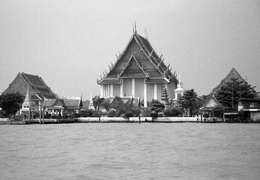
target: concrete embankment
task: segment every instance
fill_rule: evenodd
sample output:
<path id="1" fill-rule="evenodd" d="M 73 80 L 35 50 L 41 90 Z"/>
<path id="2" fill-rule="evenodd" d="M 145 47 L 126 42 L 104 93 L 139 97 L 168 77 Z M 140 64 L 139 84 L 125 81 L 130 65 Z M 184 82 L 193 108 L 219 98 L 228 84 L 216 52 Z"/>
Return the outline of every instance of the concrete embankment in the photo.
<path id="1" fill-rule="evenodd" d="M 0 125 L 22 125 L 26 123 L 24 121 L 20 121 L 10 120 L 7 118 L 0 118 Z"/>
<path id="2" fill-rule="evenodd" d="M 152 123 L 190 123 L 197 122 L 197 118 L 195 117 L 160 117 L 156 118 L 148 117 L 131 117 L 127 119 L 120 117 L 79 117 L 81 118 L 73 119 L 43 119 L 35 119 L 22 121 L 18 121 L 6 119 L 0 119 L 0 125 L 11 125 L 32 124 L 47 124 L 66 123 L 145 123 L 143 122 Z"/>
<path id="3" fill-rule="evenodd" d="M 175 123 L 180 122 L 178 123 L 185 122 L 197 122 L 197 118 L 195 117 L 159 117 L 155 119 L 154 119 L 151 117 L 130 117 L 129 119 L 125 119 L 121 117 L 99 117 L 101 118 L 95 117 L 81 117 L 77 119 L 78 124 L 79 123 L 99 123 L 97 122 L 104 123 L 131 123 L 148 122 L 167 123 Z"/>

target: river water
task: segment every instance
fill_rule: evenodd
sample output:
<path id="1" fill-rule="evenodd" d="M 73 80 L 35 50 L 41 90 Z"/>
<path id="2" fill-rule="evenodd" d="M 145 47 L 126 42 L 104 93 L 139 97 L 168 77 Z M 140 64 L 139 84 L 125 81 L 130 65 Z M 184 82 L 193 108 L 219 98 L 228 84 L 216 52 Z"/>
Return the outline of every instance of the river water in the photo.
<path id="1" fill-rule="evenodd" d="M 4 125 L 0 126 L 0 179 L 8 180 L 19 179 L 29 180 L 32 179 L 52 179 L 56 180 L 71 179 L 175 179 L 260 179 L 260 124 L 207 124 L 185 123 L 88 123 L 84 124 L 64 124 L 34 125 Z"/>

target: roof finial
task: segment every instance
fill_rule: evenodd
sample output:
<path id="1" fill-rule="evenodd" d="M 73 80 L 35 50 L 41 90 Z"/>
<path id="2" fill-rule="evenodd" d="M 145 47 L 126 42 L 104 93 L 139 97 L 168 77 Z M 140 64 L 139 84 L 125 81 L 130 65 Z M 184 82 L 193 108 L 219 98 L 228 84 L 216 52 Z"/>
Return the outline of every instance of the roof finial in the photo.
<path id="1" fill-rule="evenodd" d="M 183 85 L 180 74 L 179 73 L 178 82 L 177 88 L 178 86 L 178 88 L 182 88 L 183 86 Z"/>
<path id="2" fill-rule="evenodd" d="M 133 33 L 136 34 L 137 33 L 136 24 L 136 20 L 133 28 Z"/>
<path id="3" fill-rule="evenodd" d="M 146 28 L 145 29 L 145 38 L 148 39 L 148 34 Z"/>

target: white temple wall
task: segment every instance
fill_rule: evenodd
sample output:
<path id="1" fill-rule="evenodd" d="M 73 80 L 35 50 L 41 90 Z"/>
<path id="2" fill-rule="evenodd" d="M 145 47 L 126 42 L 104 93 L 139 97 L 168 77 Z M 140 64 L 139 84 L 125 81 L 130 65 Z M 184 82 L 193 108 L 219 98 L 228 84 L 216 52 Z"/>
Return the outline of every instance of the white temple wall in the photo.
<path id="1" fill-rule="evenodd" d="M 120 97 L 120 85 L 112 85 L 114 86 L 113 89 L 113 96 L 115 97 L 116 96 Z"/>
<path id="2" fill-rule="evenodd" d="M 135 79 L 135 97 L 140 97 L 141 100 L 143 100 L 144 96 L 143 98 L 144 94 L 144 79 Z"/>
<path id="3" fill-rule="evenodd" d="M 132 96 L 132 79 L 124 79 L 123 95 L 124 96 Z"/>
<path id="4" fill-rule="evenodd" d="M 160 102 L 161 98 L 161 97 L 164 85 L 162 84 L 157 84 L 157 100 L 159 100 Z"/>
<path id="5" fill-rule="evenodd" d="M 154 84 L 147 84 L 147 101 L 149 102 L 153 101 L 151 100 L 154 99 Z"/>

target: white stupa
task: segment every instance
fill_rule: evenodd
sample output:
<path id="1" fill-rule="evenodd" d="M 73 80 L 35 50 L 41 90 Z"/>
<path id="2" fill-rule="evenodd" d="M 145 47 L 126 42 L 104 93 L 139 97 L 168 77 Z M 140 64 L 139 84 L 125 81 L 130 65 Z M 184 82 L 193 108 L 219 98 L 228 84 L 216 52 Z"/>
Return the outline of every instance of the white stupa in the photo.
<path id="1" fill-rule="evenodd" d="M 177 89 L 173 90 L 175 91 L 175 99 L 173 100 L 177 100 L 178 98 L 179 93 L 181 95 L 183 95 L 185 90 L 183 87 L 183 83 L 182 83 L 180 75 L 179 74 Z"/>
<path id="2" fill-rule="evenodd" d="M 29 88 L 28 86 L 27 91 L 24 101 L 22 105 L 22 109 L 21 110 L 22 112 L 29 111 L 32 104 L 30 93 Z"/>
<path id="3" fill-rule="evenodd" d="M 96 110 L 95 109 L 93 103 L 93 98 L 92 100 L 93 96 L 92 98 L 92 93 L 91 91 L 90 100 L 90 101 L 88 109 Z"/>

